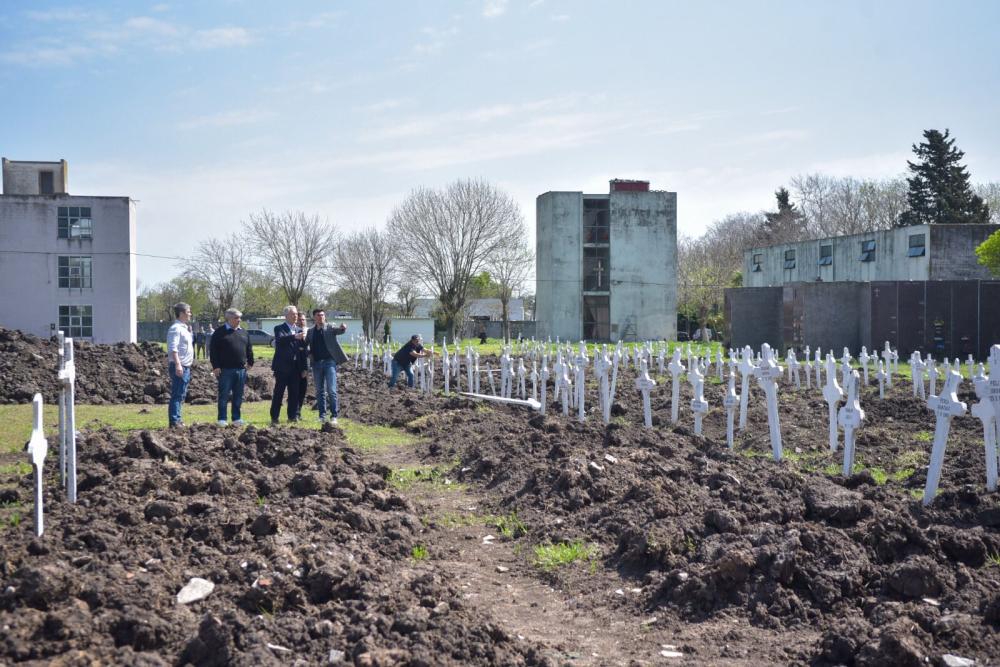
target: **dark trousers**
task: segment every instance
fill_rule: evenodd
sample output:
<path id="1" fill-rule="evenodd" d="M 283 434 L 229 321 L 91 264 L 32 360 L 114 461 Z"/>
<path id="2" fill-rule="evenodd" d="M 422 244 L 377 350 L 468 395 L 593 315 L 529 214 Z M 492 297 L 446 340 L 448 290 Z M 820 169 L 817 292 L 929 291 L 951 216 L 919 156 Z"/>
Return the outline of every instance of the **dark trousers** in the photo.
<path id="1" fill-rule="evenodd" d="M 279 420 L 282 401 L 287 389 L 288 398 L 286 415 L 291 422 L 299 412 L 299 379 L 298 374 L 293 371 L 289 373 L 275 373 L 275 381 L 270 409 L 270 417 L 273 422 Z"/>
<path id="2" fill-rule="evenodd" d="M 307 399 L 308 379 L 308 373 L 304 372 L 299 373 L 297 389 L 296 410 L 294 418 L 298 420 L 301 419 L 301 410 Z"/>

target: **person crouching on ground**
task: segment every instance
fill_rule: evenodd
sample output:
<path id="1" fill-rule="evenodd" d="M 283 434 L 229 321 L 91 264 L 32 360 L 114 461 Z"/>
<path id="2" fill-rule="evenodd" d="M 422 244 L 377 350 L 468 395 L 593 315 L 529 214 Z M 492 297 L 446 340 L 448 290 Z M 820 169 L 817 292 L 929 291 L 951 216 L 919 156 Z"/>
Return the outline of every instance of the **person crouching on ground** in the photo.
<path id="1" fill-rule="evenodd" d="M 167 340 L 168 372 L 171 379 L 171 394 L 168 410 L 168 421 L 170 429 L 182 426 L 181 410 L 191 377 L 191 367 L 194 361 L 192 342 L 192 338 L 188 324 L 191 317 L 191 310 L 188 304 L 181 302 L 172 306 L 176 319 L 167 331 Z"/>
<path id="2" fill-rule="evenodd" d="M 328 406 L 332 423 L 336 424 L 338 415 L 337 376 L 336 368 L 338 364 L 345 362 L 347 359 L 336 337 L 344 334 L 348 328 L 342 322 L 337 328 L 327 324 L 324 309 L 313 309 L 314 326 L 307 332 L 306 343 L 309 348 L 320 420 L 326 422 Z"/>
<path id="3" fill-rule="evenodd" d="M 253 366 L 254 359 L 252 346 L 247 332 L 239 326 L 243 314 L 233 307 L 225 311 L 225 323 L 213 332 L 209 345 L 209 355 L 214 374 L 218 380 L 218 425 L 226 426 L 228 400 L 232 396 L 232 422 L 236 425 L 242 425 L 241 411 L 247 368 Z"/>
<path id="4" fill-rule="evenodd" d="M 305 340 L 305 331 L 297 326 L 298 312 L 296 305 L 287 305 L 283 311 L 285 322 L 274 327 L 274 345 L 275 351 L 271 366 L 275 381 L 270 409 L 271 426 L 278 426 L 282 399 L 287 390 L 288 397 L 287 408 L 287 415 L 289 422 L 293 422 L 298 411 L 296 403 L 299 392 L 299 374 L 297 355 L 302 354 L 299 343 Z"/>
<path id="5" fill-rule="evenodd" d="M 406 344 L 396 352 L 391 361 L 391 375 L 388 385 L 390 388 L 395 386 L 398 375 L 401 371 L 405 372 L 407 377 L 407 387 L 414 387 L 414 376 L 411 367 L 415 359 L 427 357 L 431 354 L 423 349 L 422 344 L 422 337 L 418 334 L 414 334 Z"/>

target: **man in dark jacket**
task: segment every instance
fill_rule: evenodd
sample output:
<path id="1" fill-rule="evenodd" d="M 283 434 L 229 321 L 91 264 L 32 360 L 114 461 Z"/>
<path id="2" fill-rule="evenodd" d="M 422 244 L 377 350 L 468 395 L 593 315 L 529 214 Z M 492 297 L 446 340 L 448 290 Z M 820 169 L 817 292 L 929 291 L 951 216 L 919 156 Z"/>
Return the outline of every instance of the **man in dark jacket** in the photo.
<path id="1" fill-rule="evenodd" d="M 289 422 L 294 421 L 298 412 L 297 404 L 299 389 L 298 357 L 301 353 L 299 343 L 305 339 L 305 332 L 297 327 L 298 311 L 296 306 L 290 305 L 283 309 L 285 322 L 274 327 L 274 343 L 275 351 L 271 366 L 275 381 L 270 409 L 271 425 L 276 426 L 279 422 L 281 405 L 286 389 L 288 394 L 287 415 Z"/>
<path id="2" fill-rule="evenodd" d="M 402 371 L 406 373 L 408 387 L 414 387 L 414 376 L 411 368 L 412 364 L 417 358 L 421 358 L 429 356 L 429 352 L 426 352 L 422 346 L 422 337 L 418 334 L 414 334 L 406 344 L 396 352 L 391 361 L 391 375 L 388 386 L 391 388 L 395 386 L 398 374 Z"/>
<path id="3" fill-rule="evenodd" d="M 242 425 L 241 408 L 246 377 L 246 369 L 253 366 L 254 360 L 252 347 L 247 332 L 239 326 L 243 314 L 233 307 L 225 312 L 225 324 L 217 328 L 211 336 L 209 347 L 209 355 L 214 374 L 218 379 L 219 390 L 218 397 L 218 423 L 222 426 L 226 425 L 228 399 L 232 395 L 232 422 L 236 425 Z"/>
<path id="4" fill-rule="evenodd" d="M 347 359 L 336 337 L 346 332 L 347 327 L 342 323 L 337 327 L 327 326 L 325 311 L 317 308 L 313 310 L 314 325 L 308 332 L 306 338 L 312 368 L 320 420 L 325 421 L 327 417 L 327 408 L 329 403 L 331 421 L 337 424 L 338 410 L 337 381 L 336 367 Z"/>
<path id="5" fill-rule="evenodd" d="M 295 404 L 296 408 L 292 420 L 297 422 L 301 420 L 301 410 L 307 398 L 308 380 L 308 350 L 304 335 L 302 339 L 297 341 L 296 362 L 296 373 L 298 377 L 296 387 L 297 392 Z M 297 317 L 296 325 L 299 330 L 303 332 L 307 331 L 306 315 L 303 311 L 299 311 Z"/>

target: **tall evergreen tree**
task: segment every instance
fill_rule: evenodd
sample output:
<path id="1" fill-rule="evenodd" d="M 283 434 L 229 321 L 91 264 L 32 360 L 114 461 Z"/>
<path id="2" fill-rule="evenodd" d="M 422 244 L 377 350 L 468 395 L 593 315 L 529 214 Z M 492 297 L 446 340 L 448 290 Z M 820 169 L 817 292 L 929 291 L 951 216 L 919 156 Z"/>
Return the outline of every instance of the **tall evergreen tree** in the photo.
<path id="1" fill-rule="evenodd" d="M 971 223 L 985 224 L 989 222 L 989 210 L 982 198 L 974 194 L 969 183 L 969 175 L 961 162 L 965 153 L 954 147 L 955 139 L 951 137 L 947 129 L 943 134 L 932 128 L 923 132 L 924 142 L 911 148 L 920 161 L 916 163 L 908 161 L 908 168 L 913 175 L 907 179 L 909 187 L 907 198 L 909 208 L 899 217 L 898 226 L 925 224 Z"/>
<path id="2" fill-rule="evenodd" d="M 770 244 L 791 242 L 801 240 L 806 235 L 806 221 L 803 215 L 790 200 L 790 192 L 782 186 L 775 194 L 777 205 L 777 212 L 766 212 L 762 231 L 766 242 Z"/>

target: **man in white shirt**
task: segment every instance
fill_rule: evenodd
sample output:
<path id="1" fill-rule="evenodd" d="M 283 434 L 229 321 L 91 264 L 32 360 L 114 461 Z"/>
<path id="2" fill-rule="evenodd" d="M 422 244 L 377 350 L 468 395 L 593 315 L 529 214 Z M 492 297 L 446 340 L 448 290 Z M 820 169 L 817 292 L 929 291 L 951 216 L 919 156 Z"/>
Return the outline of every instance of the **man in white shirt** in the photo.
<path id="1" fill-rule="evenodd" d="M 184 401 L 191 376 L 191 367 L 194 361 L 193 346 L 193 338 L 188 323 L 191 318 L 191 310 L 188 304 L 181 302 L 172 306 L 176 319 L 167 332 L 168 373 L 171 379 L 171 396 L 168 409 L 168 419 L 170 428 L 176 428 L 184 425 L 181 419 L 181 407 Z"/>

